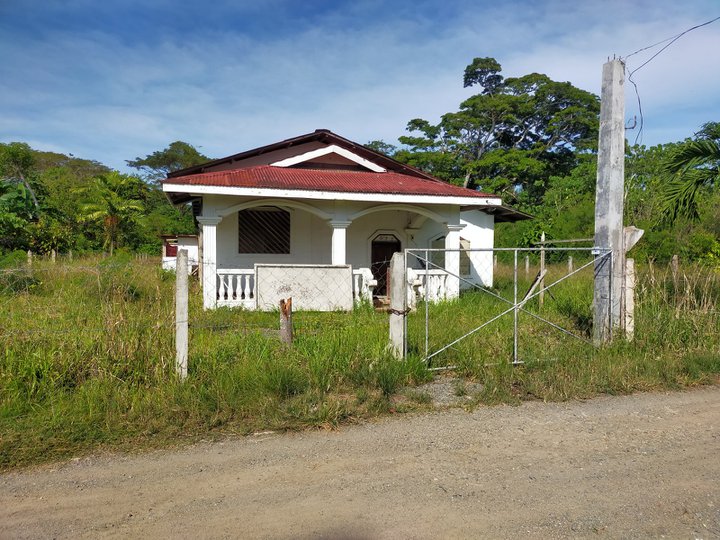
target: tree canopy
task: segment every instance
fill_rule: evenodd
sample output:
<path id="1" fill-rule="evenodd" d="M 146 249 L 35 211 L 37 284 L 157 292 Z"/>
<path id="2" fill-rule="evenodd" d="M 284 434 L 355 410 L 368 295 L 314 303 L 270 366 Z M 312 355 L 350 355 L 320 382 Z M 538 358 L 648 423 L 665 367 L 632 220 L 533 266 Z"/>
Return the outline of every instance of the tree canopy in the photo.
<path id="1" fill-rule="evenodd" d="M 578 162 L 578 154 L 595 150 L 598 127 L 599 99 L 593 94 L 577 88 L 568 82 L 557 82 L 542 74 L 535 73 L 513 78 L 503 78 L 500 63 L 491 58 L 476 58 L 465 69 L 463 83 L 465 87 L 476 87 L 481 91 L 460 103 L 459 110 L 444 114 L 436 126 L 421 118 L 410 120 L 406 129 L 412 134 L 398 138 L 404 146 L 393 157 L 457 184 L 500 194 L 508 202 L 534 204 L 540 200 L 552 175 L 568 173 Z"/>
<path id="2" fill-rule="evenodd" d="M 171 143 L 167 148 L 149 154 L 143 158 L 138 157 L 133 160 L 125 160 L 128 166 L 139 170 L 147 181 L 156 182 L 166 177 L 168 173 L 183 169 L 209 161 L 209 158 L 201 153 L 194 147 L 188 143 L 181 141 L 176 141 Z"/>

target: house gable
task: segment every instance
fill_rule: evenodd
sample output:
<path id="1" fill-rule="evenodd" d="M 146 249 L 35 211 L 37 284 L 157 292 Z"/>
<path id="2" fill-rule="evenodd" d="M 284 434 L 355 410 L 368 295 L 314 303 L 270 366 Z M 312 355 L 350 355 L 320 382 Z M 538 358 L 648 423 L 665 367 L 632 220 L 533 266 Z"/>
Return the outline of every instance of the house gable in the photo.
<path id="1" fill-rule="evenodd" d="M 211 172 L 226 171 L 273 164 L 318 150 L 334 147 L 332 152 L 326 154 L 325 161 L 313 160 L 324 168 L 335 160 L 340 170 L 352 165 L 355 169 L 359 165 L 362 170 L 368 169 L 367 162 L 388 172 L 394 172 L 435 182 L 444 182 L 412 166 L 400 163 L 389 157 L 364 146 L 344 138 L 326 129 L 319 129 L 310 133 L 215 160 L 196 166 L 169 173 L 168 179 Z M 342 163 L 338 162 L 341 156 L 349 160 Z M 312 157 L 310 161 L 305 161 L 303 166 L 308 167 L 312 161 Z M 344 157 L 340 150 L 349 152 Z M 300 162 L 294 166 L 301 167 Z M 351 153 L 354 158 L 348 158 Z"/>
<path id="2" fill-rule="evenodd" d="M 387 172 L 387 169 L 377 164 L 335 144 L 332 144 L 323 148 L 313 150 L 300 154 L 272 163 L 271 166 L 284 167 L 297 166 L 303 164 L 313 166 L 321 165 L 330 168 L 336 166 L 340 168 L 352 167 L 358 165 L 361 167 L 374 172 Z"/>

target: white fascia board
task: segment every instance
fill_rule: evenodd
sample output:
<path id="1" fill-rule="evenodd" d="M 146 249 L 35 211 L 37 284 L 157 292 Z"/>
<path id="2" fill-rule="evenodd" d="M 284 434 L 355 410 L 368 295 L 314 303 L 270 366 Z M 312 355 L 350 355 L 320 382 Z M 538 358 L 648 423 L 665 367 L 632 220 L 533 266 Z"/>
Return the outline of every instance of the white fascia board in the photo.
<path id="1" fill-rule="evenodd" d="M 272 163 L 271 166 L 283 167 L 287 167 L 311 160 L 321 156 L 333 153 L 337 154 L 362 166 L 374 172 L 386 172 L 386 169 L 350 151 L 336 145 L 331 145 L 294 156 Z"/>
<path id="2" fill-rule="evenodd" d="M 441 204 L 465 206 L 472 205 L 500 206 L 502 202 L 500 198 L 484 198 L 426 195 L 408 194 L 385 194 L 379 193 L 337 192 L 302 190 L 292 190 L 219 186 L 183 185 L 166 183 L 162 185 L 164 192 L 186 193 L 193 196 L 211 195 L 226 195 L 248 197 L 265 197 L 295 199 L 336 200 L 367 202 L 405 203 L 414 204 Z"/>

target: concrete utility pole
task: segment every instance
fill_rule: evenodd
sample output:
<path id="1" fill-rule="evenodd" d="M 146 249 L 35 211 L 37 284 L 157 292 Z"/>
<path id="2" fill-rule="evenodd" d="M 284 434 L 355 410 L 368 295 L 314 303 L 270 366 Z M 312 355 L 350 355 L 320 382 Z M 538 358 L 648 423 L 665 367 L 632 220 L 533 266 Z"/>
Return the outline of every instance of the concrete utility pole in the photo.
<path id="1" fill-rule="evenodd" d="M 608 256 L 596 262 L 595 269 L 594 300 L 594 339 L 596 343 L 608 342 L 612 337 L 613 331 L 621 326 L 621 311 L 625 254 L 623 242 L 624 164 L 625 135 L 624 122 L 625 107 L 624 86 L 625 64 L 621 59 L 614 59 L 603 65 L 596 195 L 594 245 L 599 248 L 608 248 L 612 250 L 612 263 Z"/>

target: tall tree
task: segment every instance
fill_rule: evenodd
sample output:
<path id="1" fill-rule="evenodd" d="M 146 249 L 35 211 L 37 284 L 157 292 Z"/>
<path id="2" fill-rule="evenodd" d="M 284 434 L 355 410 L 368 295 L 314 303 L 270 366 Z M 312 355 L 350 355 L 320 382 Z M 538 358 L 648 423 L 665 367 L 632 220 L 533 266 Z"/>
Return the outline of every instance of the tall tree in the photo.
<path id="1" fill-rule="evenodd" d="M 699 218 L 698 209 L 698 195 L 701 188 L 720 184 L 720 122 L 709 122 L 704 124 L 693 140 L 687 141 L 678 147 L 668 160 L 665 170 L 673 177 L 666 189 L 666 212 L 671 222 L 682 216 L 695 220 Z"/>
<path id="2" fill-rule="evenodd" d="M 179 141 L 171 142 L 167 148 L 160 150 L 148 155 L 144 158 L 139 157 L 134 160 L 126 160 L 127 165 L 142 172 L 145 179 L 150 182 L 157 182 L 165 177 L 169 173 L 206 162 L 210 159 L 201 153 L 193 146 L 185 142 Z"/>
<path id="3" fill-rule="evenodd" d="M 411 120 L 406 128 L 414 135 L 399 138 L 406 148 L 397 152 L 396 157 L 438 176 L 470 188 L 479 188 L 501 194 L 508 200 L 514 200 L 521 196 L 529 203 L 540 201 L 550 176 L 566 174 L 577 164 L 576 152 L 594 150 L 597 138 L 599 105 L 597 96 L 577 88 L 568 82 L 557 82 L 542 74 L 533 73 L 517 78 L 503 78 L 500 63 L 491 58 L 476 58 L 465 69 L 463 81 L 465 87 L 480 87 L 480 92 L 461 103 L 458 111 L 445 114 L 436 126 L 422 119 Z"/>

